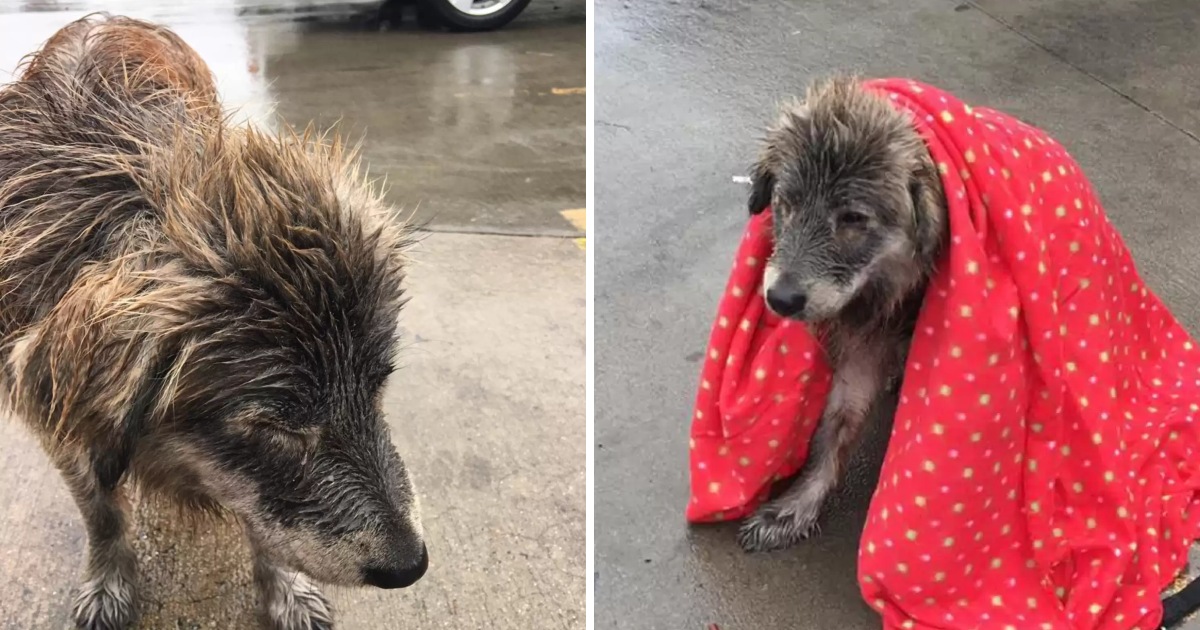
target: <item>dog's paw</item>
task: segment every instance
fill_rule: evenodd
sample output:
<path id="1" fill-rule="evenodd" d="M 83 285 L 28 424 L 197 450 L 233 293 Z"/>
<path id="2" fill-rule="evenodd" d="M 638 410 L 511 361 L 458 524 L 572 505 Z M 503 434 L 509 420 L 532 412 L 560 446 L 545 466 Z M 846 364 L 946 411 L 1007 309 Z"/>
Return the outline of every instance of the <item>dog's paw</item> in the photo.
<path id="1" fill-rule="evenodd" d="M 125 630 L 132 626 L 137 617 L 137 594 L 133 579 L 118 572 L 94 578 L 85 582 L 73 605 L 73 615 L 77 627 L 83 630 Z"/>
<path id="2" fill-rule="evenodd" d="M 290 572 L 280 572 L 280 578 L 265 595 L 264 609 L 269 629 L 274 630 L 332 630 L 333 626 L 331 606 L 319 590 L 308 577 L 300 573 Z"/>
<path id="3" fill-rule="evenodd" d="M 817 521 L 818 510 L 812 509 L 799 511 L 771 504 L 767 504 L 758 509 L 754 514 L 744 520 L 739 530 L 738 541 L 743 550 L 750 552 L 765 552 L 782 550 L 793 546 L 819 532 Z"/>

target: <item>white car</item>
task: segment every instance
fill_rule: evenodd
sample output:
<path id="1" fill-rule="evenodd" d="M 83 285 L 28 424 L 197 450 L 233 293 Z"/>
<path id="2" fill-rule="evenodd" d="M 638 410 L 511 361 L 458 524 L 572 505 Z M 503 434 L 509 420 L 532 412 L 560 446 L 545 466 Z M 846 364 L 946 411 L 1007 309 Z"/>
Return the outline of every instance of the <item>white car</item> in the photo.
<path id="1" fill-rule="evenodd" d="M 426 16 L 439 20 L 445 25 L 453 29 L 477 31 L 495 29 L 506 25 L 518 16 L 529 5 L 530 0 L 415 0 L 418 4 L 418 9 Z M 385 5 L 398 1 L 390 0 Z"/>
<path id="2" fill-rule="evenodd" d="M 289 12 L 299 15 L 334 15 L 347 12 L 363 15 L 373 23 L 399 22 L 402 13 L 406 7 L 415 7 L 420 23 L 430 26 L 444 26 L 454 30 L 467 31 L 481 31 L 497 29 L 511 22 L 527 7 L 531 0 L 281 0 L 267 0 L 263 1 L 241 0 L 242 13 L 259 13 Z"/>

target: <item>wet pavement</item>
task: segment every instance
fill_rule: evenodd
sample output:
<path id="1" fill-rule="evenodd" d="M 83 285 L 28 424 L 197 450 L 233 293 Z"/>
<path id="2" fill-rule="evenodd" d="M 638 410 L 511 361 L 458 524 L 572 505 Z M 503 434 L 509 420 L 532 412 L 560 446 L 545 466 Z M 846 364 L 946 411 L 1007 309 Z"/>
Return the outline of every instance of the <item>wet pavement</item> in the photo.
<path id="1" fill-rule="evenodd" d="M 687 431 L 704 344 L 745 217 L 745 187 L 732 179 L 745 174 L 755 154 L 755 143 L 779 99 L 802 93 L 809 80 L 836 71 L 857 71 L 870 76 L 909 75 L 951 90 L 970 102 L 999 108 L 1046 129 L 1064 143 L 1085 169 L 1136 258 L 1145 279 L 1190 330 L 1200 332 L 1200 213 L 1195 212 L 1196 173 L 1200 173 L 1200 49 L 1194 45 L 1200 13 L 1190 0 L 1153 2 L 994 0 L 966 3 L 949 0 L 890 2 L 684 0 L 662 3 L 596 0 L 596 229 L 600 236 L 595 275 L 596 623 L 597 629 L 825 630 L 831 628 L 879 628 L 879 619 L 860 601 L 854 575 L 857 541 L 887 434 L 879 425 L 871 445 L 857 460 L 850 482 L 823 516 L 823 535 L 789 551 L 765 555 L 744 555 L 736 545 L 736 525 L 687 528 L 682 515 L 687 497 Z"/>
<path id="2" fill-rule="evenodd" d="M 293 125 L 339 123 L 346 134 L 364 136 L 364 154 L 374 174 L 387 178 L 391 200 L 428 229 L 413 252 L 409 283 L 411 299 L 399 322 L 407 347 L 384 400 L 393 435 L 421 495 L 432 566 L 423 581 L 404 591 L 328 588 L 341 629 L 429 628 L 570 629 L 584 628 L 584 516 L 585 266 L 576 220 L 584 206 L 584 24 L 583 0 L 534 0 L 526 14 L 500 32 L 475 34 L 428 33 L 408 24 L 389 32 L 370 31 L 325 9 L 320 20 L 297 22 L 282 3 L 0 2 L 0 82 L 6 81 L 18 60 L 68 20 L 100 8 L 168 23 L 202 54 L 216 73 L 226 104 L 239 107 L 242 120 L 271 127 L 276 112 Z M 0 629 L 65 628 L 86 544 L 80 519 L 59 477 L 19 422 L 0 423 Z M 224 522 L 185 523 L 156 501 L 138 500 L 134 511 L 144 593 L 142 628 L 252 628 L 257 626 L 244 542 L 236 526 Z"/>
<path id="3" fill-rule="evenodd" d="M 336 124 L 346 138 L 363 139 L 363 152 L 374 175 L 386 177 L 391 202 L 415 214 L 414 220 L 445 230 L 521 234 L 579 235 L 558 213 L 585 205 L 585 4 L 583 0 L 535 0 L 515 22 L 496 32 L 467 34 L 425 31 L 409 20 L 388 31 L 371 30 L 352 14 L 373 3 L 221 0 L 170 4 L 143 0 L 27 1 L 0 0 L 0 83 L 8 80 L 18 61 L 69 20 L 97 10 L 154 20 L 172 27 L 202 55 L 213 70 L 228 108 L 239 111 L 237 118 L 273 124 L 272 111 L 292 126 L 303 127 L 311 121 L 323 128 Z M 29 6 L 63 9 L 28 11 Z"/>

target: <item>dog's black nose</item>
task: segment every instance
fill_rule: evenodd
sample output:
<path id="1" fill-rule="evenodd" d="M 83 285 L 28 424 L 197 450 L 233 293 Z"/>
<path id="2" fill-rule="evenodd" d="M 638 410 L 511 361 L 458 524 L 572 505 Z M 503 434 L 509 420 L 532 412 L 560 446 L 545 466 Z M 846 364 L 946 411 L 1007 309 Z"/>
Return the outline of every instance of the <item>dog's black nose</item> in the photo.
<path id="1" fill-rule="evenodd" d="M 423 543 L 419 561 L 413 566 L 398 568 L 367 567 L 363 571 L 363 580 L 368 585 L 385 589 L 403 588 L 411 585 L 418 581 L 426 572 L 429 561 L 427 549 Z"/>
<path id="2" fill-rule="evenodd" d="M 787 317 L 795 316 L 803 312 L 807 301 L 806 293 L 801 289 L 781 283 L 776 283 L 766 291 L 766 302 L 770 309 L 780 316 Z"/>

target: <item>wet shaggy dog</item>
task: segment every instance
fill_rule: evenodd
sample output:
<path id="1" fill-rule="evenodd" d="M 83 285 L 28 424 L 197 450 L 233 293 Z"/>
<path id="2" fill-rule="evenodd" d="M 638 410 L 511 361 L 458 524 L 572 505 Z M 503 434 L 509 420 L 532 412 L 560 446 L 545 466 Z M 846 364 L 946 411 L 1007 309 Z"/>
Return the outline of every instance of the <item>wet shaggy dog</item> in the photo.
<path id="1" fill-rule="evenodd" d="M 69 24 L 27 61 L 18 80 L 0 88 L 0 368 L 11 408 L 39 437 L 79 504 L 89 539 L 85 582 L 74 606 L 74 618 L 81 629 L 118 629 L 130 626 L 138 613 L 136 561 L 129 543 L 124 481 L 174 497 L 186 508 L 237 516 L 255 553 L 254 574 L 268 624 L 279 629 L 329 628 L 330 608 L 308 577 L 336 584 L 404 587 L 421 578 L 428 564 L 416 495 L 381 414 L 381 391 L 392 367 L 406 234 L 362 176 L 355 157 L 338 142 L 286 133 L 276 137 L 225 123 L 208 68 L 185 43 L 163 27 L 100 14 Z"/>
<path id="2" fill-rule="evenodd" d="M 842 475 L 871 410 L 886 388 L 901 376 L 923 294 L 948 237 L 946 204 L 936 168 L 912 122 L 882 97 L 864 90 L 857 80 L 843 77 L 816 83 L 809 89 L 805 102 L 785 105 L 776 124 L 770 129 L 753 173 L 749 210 L 754 215 L 770 206 L 774 215 L 774 252 L 764 269 L 763 291 L 767 306 L 778 315 L 807 323 L 820 342 L 833 373 L 833 385 L 806 462 L 795 483 L 780 497 L 764 505 L 742 523 L 738 541 L 748 552 L 785 549 L 813 533 L 821 506 Z"/>

